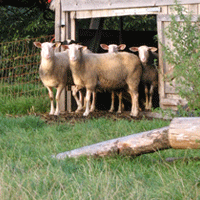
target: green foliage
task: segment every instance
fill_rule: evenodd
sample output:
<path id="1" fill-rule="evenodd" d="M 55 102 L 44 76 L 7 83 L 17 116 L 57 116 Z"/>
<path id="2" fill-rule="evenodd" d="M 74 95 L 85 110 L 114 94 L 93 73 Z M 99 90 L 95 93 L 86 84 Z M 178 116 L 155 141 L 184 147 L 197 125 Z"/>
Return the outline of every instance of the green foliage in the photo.
<path id="1" fill-rule="evenodd" d="M 200 51 L 198 51 L 200 47 L 200 43 L 199 20 L 195 23 L 192 22 L 192 14 L 190 13 L 185 14 L 186 12 L 183 6 L 177 4 L 177 1 L 174 7 L 174 11 L 178 13 L 171 15 L 171 22 L 165 31 L 166 37 L 172 41 L 173 46 L 172 48 L 166 44 L 167 45 L 162 44 L 162 48 L 164 52 L 164 57 L 167 62 L 173 66 L 173 74 L 169 76 L 166 80 L 172 76 L 175 81 L 176 87 L 180 96 L 188 101 L 188 104 L 191 109 L 199 109 L 200 107 L 200 58 L 199 60 L 200 55 Z M 179 18 L 181 21 L 178 22 L 177 18 Z"/>
<path id="2" fill-rule="evenodd" d="M 54 12 L 50 11 L 45 11 L 45 12 L 36 7 L 30 8 L 18 8 L 10 6 L 5 6 L 7 7 L 0 6 L 1 17 L 0 24 L 1 27 L 0 32 L 0 42 L 7 41 L 17 40 L 23 38 L 37 37 L 43 35 L 50 35 L 54 33 Z"/>
<path id="3" fill-rule="evenodd" d="M 155 30 L 157 26 L 156 25 L 156 16 L 154 15 L 136 15 L 134 16 L 123 16 L 123 30 L 128 31 L 158 31 L 156 30 Z M 106 18 L 104 24 L 104 29 L 106 30 L 110 30 L 112 26 L 112 30 L 119 30 L 120 18 L 121 17 L 112 17 L 110 18 Z"/>

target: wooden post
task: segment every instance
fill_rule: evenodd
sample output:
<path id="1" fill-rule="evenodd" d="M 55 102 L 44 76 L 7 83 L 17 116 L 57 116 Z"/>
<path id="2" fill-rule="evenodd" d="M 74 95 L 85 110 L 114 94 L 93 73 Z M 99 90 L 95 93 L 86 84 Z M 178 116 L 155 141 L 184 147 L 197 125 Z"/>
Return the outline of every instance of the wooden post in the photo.
<path id="1" fill-rule="evenodd" d="M 163 78 L 164 70 L 163 53 L 161 44 L 159 43 L 161 42 L 163 43 L 164 36 L 163 29 L 163 25 L 161 20 L 158 20 L 158 14 L 157 17 L 157 32 L 159 40 L 158 45 L 158 49 L 159 49 L 158 53 L 159 59 L 158 58 L 159 62 L 159 65 L 158 63 L 159 67 L 160 73 L 158 73 L 158 84 L 159 96 L 159 100 L 160 100 L 159 104 L 161 108 L 164 108 L 162 102 L 162 101 L 165 97 L 165 93 L 164 88 L 165 88 L 164 81 L 164 76 Z"/>
<path id="2" fill-rule="evenodd" d="M 64 40 L 65 38 L 65 32 L 64 34 L 65 28 L 65 14 L 62 12 L 60 11 L 62 10 L 61 7 L 61 0 L 56 0 L 55 7 L 55 40 L 56 42 L 60 42 Z M 60 103 L 59 101 L 60 107 L 60 111 L 61 113 L 65 113 L 65 97 L 66 89 L 64 88 L 60 96 Z M 60 48 L 59 51 L 61 50 Z"/>
<path id="3" fill-rule="evenodd" d="M 118 19 L 120 20 L 119 27 L 119 32 L 120 30 L 119 35 L 119 44 L 123 44 L 123 17 L 122 16 Z"/>

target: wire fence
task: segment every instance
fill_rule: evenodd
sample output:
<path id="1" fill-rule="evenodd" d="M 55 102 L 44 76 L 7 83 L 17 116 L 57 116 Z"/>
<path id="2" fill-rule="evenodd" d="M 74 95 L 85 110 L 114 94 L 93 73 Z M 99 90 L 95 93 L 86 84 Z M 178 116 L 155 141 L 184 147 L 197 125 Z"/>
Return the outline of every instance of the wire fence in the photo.
<path id="1" fill-rule="evenodd" d="M 40 50 L 34 46 L 33 42 L 38 41 L 42 42 L 49 41 L 55 36 L 51 35 L 50 36 L 46 36 L 35 38 L 21 40 L 9 42 L 0 43 L 0 99 L 16 99 L 17 97 L 24 96 L 28 97 L 31 96 L 36 97 L 46 95 L 48 91 L 44 87 L 39 78 L 38 72 L 40 61 Z"/>

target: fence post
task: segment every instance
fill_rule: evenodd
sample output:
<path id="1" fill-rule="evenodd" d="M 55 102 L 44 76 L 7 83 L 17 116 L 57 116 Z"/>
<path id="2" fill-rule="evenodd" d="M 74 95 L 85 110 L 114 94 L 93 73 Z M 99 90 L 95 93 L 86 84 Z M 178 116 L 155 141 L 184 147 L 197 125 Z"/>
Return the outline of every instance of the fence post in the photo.
<path id="1" fill-rule="evenodd" d="M 55 7 L 55 41 L 57 42 L 61 42 L 61 39 L 65 39 L 63 38 L 61 38 L 61 31 L 63 32 L 62 28 L 60 27 L 62 27 L 62 23 L 65 23 L 61 21 L 66 19 L 63 18 L 63 17 L 61 9 L 61 0 L 56 0 Z M 60 103 L 59 101 L 60 107 L 60 111 L 61 113 L 65 113 L 65 102 L 66 88 L 64 88 L 61 94 L 60 99 Z M 62 36 L 63 37 L 63 34 Z"/>

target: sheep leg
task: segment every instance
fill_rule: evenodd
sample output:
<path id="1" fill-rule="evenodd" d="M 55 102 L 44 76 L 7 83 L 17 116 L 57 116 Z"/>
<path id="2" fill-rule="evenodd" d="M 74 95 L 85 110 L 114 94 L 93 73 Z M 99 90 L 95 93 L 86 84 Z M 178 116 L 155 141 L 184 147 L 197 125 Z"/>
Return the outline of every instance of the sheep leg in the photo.
<path id="1" fill-rule="evenodd" d="M 50 106 L 50 111 L 49 115 L 54 115 L 55 110 L 54 105 L 54 100 L 53 91 L 52 87 L 50 87 L 46 86 L 46 87 L 48 90 L 50 102 L 51 108 Z"/>
<path id="2" fill-rule="evenodd" d="M 60 113 L 60 97 L 62 90 L 63 92 L 64 86 L 60 86 L 57 88 L 56 97 L 56 110 L 54 114 L 55 115 L 57 115 L 57 117 Z"/>
<path id="3" fill-rule="evenodd" d="M 111 106 L 109 112 L 113 112 L 114 110 L 114 101 L 115 95 L 113 90 L 111 93 Z"/>
<path id="4" fill-rule="evenodd" d="M 84 114 L 83 112 L 83 116 L 88 116 L 90 112 L 90 108 L 89 110 L 90 104 L 90 100 L 92 91 L 88 89 L 87 88 L 86 95 L 86 108 Z"/>
<path id="5" fill-rule="evenodd" d="M 121 113 L 122 111 L 122 93 L 121 91 L 118 95 L 119 102 L 118 109 L 117 113 Z"/>
<path id="6" fill-rule="evenodd" d="M 81 91 L 79 91 L 79 100 L 82 104 L 83 100 L 83 95 Z"/>
<path id="7" fill-rule="evenodd" d="M 72 94 L 77 104 L 77 108 L 75 112 L 80 112 L 78 111 L 82 110 L 83 106 L 82 108 L 82 100 L 81 102 L 77 95 L 77 93 L 79 90 L 78 86 L 75 86 L 72 91 Z M 82 97 L 82 92 L 81 95 Z"/>
<path id="8" fill-rule="evenodd" d="M 139 107 L 138 96 L 139 96 L 137 91 L 129 91 L 130 95 L 131 95 L 132 103 L 131 111 L 130 115 L 134 117 L 136 117 L 138 115 L 139 111 Z"/>
<path id="9" fill-rule="evenodd" d="M 145 84 L 145 92 L 146 102 L 145 109 L 148 110 L 149 108 L 149 95 L 148 92 L 149 94 L 148 88 L 147 84 L 146 86 Z"/>
<path id="10" fill-rule="evenodd" d="M 152 106 L 152 100 L 154 89 L 153 83 L 150 87 L 150 92 L 149 105 L 148 109 L 151 110 Z"/>
<path id="11" fill-rule="evenodd" d="M 96 92 L 94 92 L 92 93 L 93 97 L 92 104 L 91 105 L 90 112 L 93 112 L 95 110 L 96 96 Z"/>

